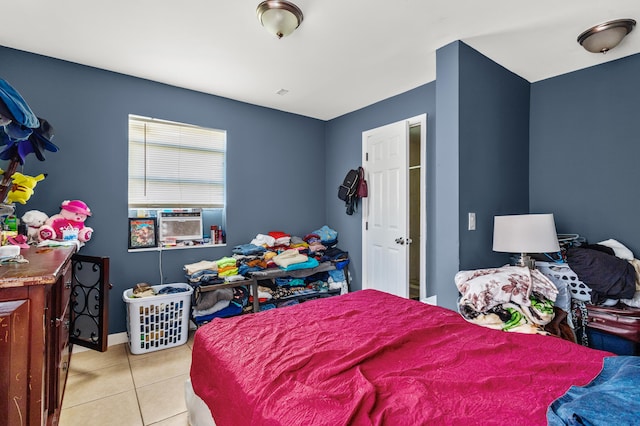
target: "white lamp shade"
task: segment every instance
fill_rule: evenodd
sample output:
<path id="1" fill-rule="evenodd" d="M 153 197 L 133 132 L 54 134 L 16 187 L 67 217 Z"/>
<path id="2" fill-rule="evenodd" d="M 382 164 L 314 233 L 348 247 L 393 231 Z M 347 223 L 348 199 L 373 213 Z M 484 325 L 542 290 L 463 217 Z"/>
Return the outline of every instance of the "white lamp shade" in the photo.
<path id="1" fill-rule="evenodd" d="M 537 253 L 556 252 L 560 250 L 558 242 L 555 224 L 553 214 L 528 214 L 520 215 L 494 216 L 494 225 L 493 250 L 497 252 L 518 253 Z"/>

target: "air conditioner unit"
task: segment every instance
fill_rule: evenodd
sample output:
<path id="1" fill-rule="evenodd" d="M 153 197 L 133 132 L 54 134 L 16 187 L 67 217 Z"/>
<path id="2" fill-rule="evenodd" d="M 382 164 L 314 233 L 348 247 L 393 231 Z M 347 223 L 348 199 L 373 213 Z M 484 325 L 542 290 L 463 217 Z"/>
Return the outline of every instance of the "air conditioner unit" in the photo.
<path id="1" fill-rule="evenodd" d="M 173 241 L 201 240 L 203 237 L 203 228 L 201 211 L 177 211 L 165 212 L 161 211 L 159 214 L 159 238 L 160 242 Z"/>

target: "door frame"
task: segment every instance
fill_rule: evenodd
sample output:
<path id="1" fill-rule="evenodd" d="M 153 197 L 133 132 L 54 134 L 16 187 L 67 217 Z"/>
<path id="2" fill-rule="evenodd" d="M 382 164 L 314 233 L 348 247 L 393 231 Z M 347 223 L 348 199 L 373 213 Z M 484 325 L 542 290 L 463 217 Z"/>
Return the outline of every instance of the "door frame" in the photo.
<path id="1" fill-rule="evenodd" d="M 387 124 L 387 125 L 405 122 L 408 128 L 416 125 L 420 125 L 420 157 L 420 189 L 422 193 L 420 199 L 420 300 L 424 302 L 427 297 L 426 278 L 427 217 L 426 202 L 427 197 L 426 190 L 427 185 L 426 174 L 427 156 L 426 152 L 427 118 L 427 114 L 425 113 L 410 118 Z M 367 198 L 363 198 L 361 203 L 362 215 L 361 231 L 362 237 L 361 247 L 362 259 L 361 275 L 362 277 L 362 289 L 368 288 L 367 266 L 368 258 L 367 241 L 368 243 L 367 224 L 369 207 Z M 367 145 L 367 139 L 365 134 L 386 126 L 382 125 L 362 132 L 362 154 L 361 161 L 365 170 L 365 178 L 369 177 L 366 165 Z M 409 132 L 407 132 L 407 137 L 405 143 L 405 155 L 408 156 L 409 140 Z M 409 185 L 407 185 L 407 192 L 404 196 L 404 201 L 408 204 L 408 197 Z M 405 229 L 406 238 L 409 238 L 409 229 Z M 407 183 L 408 179 L 409 170 L 407 167 Z M 407 209 L 407 215 L 409 215 L 409 209 Z"/>

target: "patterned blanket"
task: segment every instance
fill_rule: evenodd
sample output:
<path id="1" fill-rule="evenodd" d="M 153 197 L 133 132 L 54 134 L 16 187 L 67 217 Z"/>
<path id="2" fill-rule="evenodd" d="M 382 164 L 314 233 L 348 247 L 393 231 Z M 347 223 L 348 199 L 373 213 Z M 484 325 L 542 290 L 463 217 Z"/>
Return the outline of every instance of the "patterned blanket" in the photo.
<path id="1" fill-rule="evenodd" d="M 458 302 L 459 313 L 468 321 L 486 327 L 508 331 L 536 334 L 550 334 L 543 329 L 554 317 L 553 307 L 558 291 L 556 287 L 547 277 L 537 270 L 532 270 L 527 267 L 509 266 L 499 268 L 483 269 L 458 272 L 455 277 L 455 283 L 461 295 Z"/>

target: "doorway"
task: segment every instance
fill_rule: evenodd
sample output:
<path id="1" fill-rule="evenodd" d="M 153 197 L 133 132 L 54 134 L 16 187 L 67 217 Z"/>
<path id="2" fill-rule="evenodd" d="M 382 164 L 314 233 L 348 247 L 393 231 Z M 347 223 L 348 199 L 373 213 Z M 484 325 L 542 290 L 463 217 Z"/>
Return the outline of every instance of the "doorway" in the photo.
<path id="1" fill-rule="evenodd" d="M 410 126 L 409 131 L 409 162 L 408 166 L 409 182 L 408 192 L 409 196 L 408 200 L 409 206 L 409 237 L 411 242 L 409 245 L 409 298 L 416 300 L 421 300 L 420 270 L 421 262 L 421 215 L 422 211 L 421 206 L 422 195 L 421 176 L 422 162 L 421 126 L 419 123 Z"/>
<path id="2" fill-rule="evenodd" d="M 426 279 L 426 167 L 426 114 L 363 132 L 363 165 L 369 188 L 369 196 L 363 200 L 362 229 L 363 281 L 362 288 L 373 288 L 403 297 L 424 300 L 427 294 Z"/>

